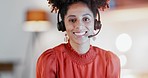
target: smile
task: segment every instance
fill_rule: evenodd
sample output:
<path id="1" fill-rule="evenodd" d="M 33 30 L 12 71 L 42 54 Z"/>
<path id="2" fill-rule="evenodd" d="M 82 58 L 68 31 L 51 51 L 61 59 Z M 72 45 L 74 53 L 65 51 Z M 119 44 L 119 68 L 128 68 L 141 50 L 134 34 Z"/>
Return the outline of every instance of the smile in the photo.
<path id="1" fill-rule="evenodd" d="M 84 32 L 74 32 L 72 33 L 78 36 L 83 36 L 88 32 L 86 31 Z"/>

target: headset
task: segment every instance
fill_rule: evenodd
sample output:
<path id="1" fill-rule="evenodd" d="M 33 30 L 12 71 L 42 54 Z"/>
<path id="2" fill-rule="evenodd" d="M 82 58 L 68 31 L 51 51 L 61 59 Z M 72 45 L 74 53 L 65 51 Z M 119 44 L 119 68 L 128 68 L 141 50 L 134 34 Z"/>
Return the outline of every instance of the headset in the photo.
<path id="1" fill-rule="evenodd" d="M 57 19 L 57 23 L 58 21 L 57 26 L 58 30 L 63 32 L 66 31 L 65 25 L 63 20 L 61 21 L 59 21 L 60 13 L 60 9 L 58 12 Z"/>
<path id="2" fill-rule="evenodd" d="M 94 24 L 94 30 L 98 30 L 99 28 L 99 30 L 96 34 L 90 35 L 87 37 L 90 38 L 97 35 L 100 31 L 102 26 L 100 19 L 100 14 L 98 10 L 97 9 L 98 19 L 99 20 L 95 19 Z M 58 30 L 63 32 L 66 31 L 65 25 L 63 20 L 60 21 L 59 19 L 60 15 L 60 11 L 58 11 L 57 20 L 58 24 L 57 22 L 57 26 Z"/>

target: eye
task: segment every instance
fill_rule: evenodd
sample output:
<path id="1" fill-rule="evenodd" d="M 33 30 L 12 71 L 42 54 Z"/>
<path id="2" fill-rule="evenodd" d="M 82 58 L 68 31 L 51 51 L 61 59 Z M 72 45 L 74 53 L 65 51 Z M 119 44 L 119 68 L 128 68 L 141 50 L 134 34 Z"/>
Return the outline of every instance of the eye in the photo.
<path id="1" fill-rule="evenodd" d="M 76 22 L 76 19 L 69 19 L 69 22 L 74 23 Z"/>
<path id="2" fill-rule="evenodd" d="M 85 17 L 84 16 L 83 21 L 88 22 L 91 20 L 87 17 Z"/>

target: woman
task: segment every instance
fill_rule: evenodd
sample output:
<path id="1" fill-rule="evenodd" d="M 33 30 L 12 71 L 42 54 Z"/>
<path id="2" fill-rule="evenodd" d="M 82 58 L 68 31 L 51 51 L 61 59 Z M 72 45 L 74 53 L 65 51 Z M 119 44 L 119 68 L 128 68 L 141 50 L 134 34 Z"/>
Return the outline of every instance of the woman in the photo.
<path id="1" fill-rule="evenodd" d="M 39 58 L 37 63 L 36 72 L 36 78 L 120 78 L 120 63 L 118 58 L 116 55 L 109 51 L 104 50 L 100 48 L 90 45 L 90 38 L 93 38 L 96 34 L 93 33 L 94 29 L 96 30 L 101 28 L 100 19 L 99 15 L 98 8 L 103 10 L 108 7 L 108 4 L 106 0 L 56 0 L 49 0 L 49 4 L 51 4 L 53 8 L 52 11 L 57 11 L 58 9 L 58 29 L 61 31 L 66 31 L 69 38 L 68 43 L 64 43 L 53 48 L 49 49 L 42 54 Z M 59 22 L 59 14 L 61 17 L 62 21 Z M 98 21 L 96 18 L 98 14 Z"/>

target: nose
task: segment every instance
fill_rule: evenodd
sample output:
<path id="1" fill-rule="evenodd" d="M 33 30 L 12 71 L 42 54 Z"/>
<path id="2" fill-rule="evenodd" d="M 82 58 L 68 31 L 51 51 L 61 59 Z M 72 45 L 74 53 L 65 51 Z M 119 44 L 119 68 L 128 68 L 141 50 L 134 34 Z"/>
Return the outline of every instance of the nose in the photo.
<path id="1" fill-rule="evenodd" d="M 85 28 L 83 27 L 85 27 L 83 22 L 80 20 L 78 20 L 75 25 L 75 27 L 77 30 L 81 30 Z"/>

